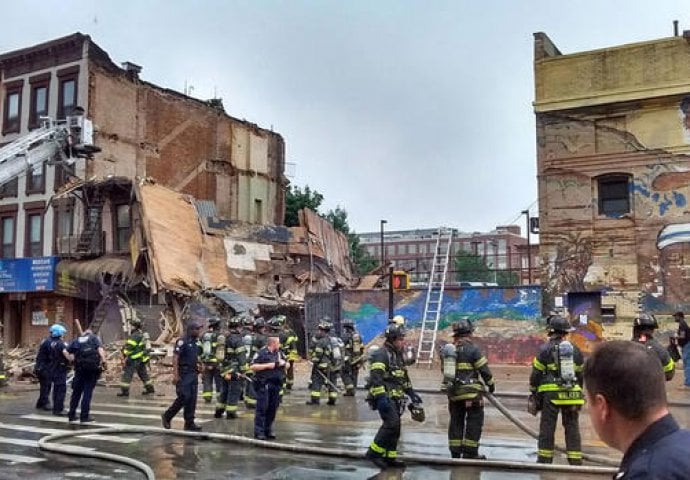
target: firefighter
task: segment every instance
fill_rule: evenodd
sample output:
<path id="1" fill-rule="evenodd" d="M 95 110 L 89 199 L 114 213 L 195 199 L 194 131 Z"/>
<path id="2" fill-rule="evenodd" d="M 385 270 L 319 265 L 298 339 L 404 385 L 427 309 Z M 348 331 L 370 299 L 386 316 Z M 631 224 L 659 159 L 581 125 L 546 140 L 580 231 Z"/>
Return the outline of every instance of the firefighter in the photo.
<path id="1" fill-rule="evenodd" d="M 329 335 L 332 325 L 328 317 L 323 317 L 318 326 L 318 331 L 312 340 L 310 351 L 310 360 L 312 364 L 312 371 L 310 381 L 310 398 L 305 402 L 309 405 L 320 405 L 321 391 L 323 386 L 326 384 L 329 392 L 329 398 L 328 403 L 333 406 L 337 397 L 337 392 L 335 389 L 335 385 L 331 385 L 330 372 L 330 368 L 332 364 L 332 351 L 331 340 Z M 333 400 L 331 401 L 331 392 L 333 392 Z"/>
<path id="2" fill-rule="evenodd" d="M 298 358 L 297 344 L 298 338 L 295 332 L 287 324 L 285 315 L 277 315 L 274 319 L 275 323 L 280 326 L 279 335 L 281 346 L 281 351 L 287 360 L 287 366 L 285 380 L 285 388 L 287 391 L 292 390 L 294 383 L 294 363 Z"/>
<path id="3" fill-rule="evenodd" d="M 248 367 L 247 351 L 243 340 L 243 336 L 240 329 L 241 325 L 241 318 L 236 316 L 229 319 L 228 324 L 229 331 L 226 337 L 224 346 L 225 350 L 223 361 L 221 367 L 221 373 L 223 380 L 221 388 L 219 400 L 216 406 L 215 418 L 222 418 L 224 411 L 228 419 L 237 419 L 237 414 L 238 406 Z"/>
<path id="4" fill-rule="evenodd" d="M 488 365 L 488 361 L 479 348 L 470 338 L 473 332 L 473 326 L 468 319 L 461 319 L 453 325 L 453 343 L 446 344 L 441 351 L 443 379 L 449 402 L 448 407 L 450 418 L 448 430 L 448 443 L 452 458 L 486 459 L 485 455 L 479 455 L 478 451 L 484 420 L 484 409 L 482 393 L 488 388 L 489 393 L 493 393 L 495 389 L 494 379 Z"/>
<path id="5" fill-rule="evenodd" d="M 64 416 L 64 403 L 66 392 L 67 371 L 73 358 L 67 351 L 67 346 L 63 341 L 63 337 L 66 333 L 66 328 L 60 324 L 54 324 L 49 329 L 49 336 L 41 342 L 35 361 L 35 371 L 39 379 L 40 391 L 36 405 L 37 409 L 51 410 L 49 399 L 52 390 L 53 403 L 52 408 L 53 415 Z"/>
<path id="6" fill-rule="evenodd" d="M 560 411 L 565 432 L 566 454 L 570 465 L 582 465 L 581 438 L 579 428 L 579 412 L 584 402 L 582 387 L 583 356 L 579 349 L 565 338 L 573 329 L 568 320 L 560 316 L 551 316 L 548 329 L 550 339 L 541 346 L 537 355 L 534 359 L 530 381 L 530 397 L 531 413 L 541 410 L 541 415 L 538 442 L 538 463 L 552 463 L 554 452 L 554 437 L 558 415 Z"/>
<path id="7" fill-rule="evenodd" d="M 344 396 L 354 396 L 358 381 L 358 373 L 364 359 L 364 347 L 361 336 L 355 327 L 354 322 L 349 319 L 345 319 L 343 323 L 343 332 L 344 354 L 342 372 L 342 378 L 345 389 Z"/>
<path id="8" fill-rule="evenodd" d="M 247 356 L 248 359 L 253 358 L 258 351 L 265 346 L 268 338 L 265 332 L 266 328 L 266 323 L 263 317 L 258 317 L 253 320 L 253 332 L 251 335 L 251 339 Z M 251 409 L 256 409 L 256 396 L 255 387 L 253 381 L 254 372 L 248 369 L 245 385 L 244 399 L 246 408 Z"/>
<path id="9" fill-rule="evenodd" d="M 337 382 L 342 370 L 345 351 L 343 340 L 332 330 L 332 323 L 328 333 L 328 334 L 331 345 L 330 354 L 330 362 L 328 376 L 329 382 L 327 382 L 329 392 L 328 405 L 334 406 L 336 404 L 338 396 Z"/>
<path id="10" fill-rule="evenodd" d="M 2 339 L 0 336 L 0 387 L 3 387 L 7 385 L 7 381 L 6 376 L 5 369 L 3 361 L 3 346 Z"/>
<path id="11" fill-rule="evenodd" d="M 140 319 L 135 318 L 130 321 L 132 330 L 125 343 L 122 349 L 122 353 L 124 358 L 124 366 L 120 385 L 121 391 L 116 395 L 120 397 L 128 397 L 130 389 L 131 381 L 136 371 L 144 386 L 144 390 L 143 395 L 149 395 L 154 393 L 154 389 L 153 380 L 149 377 L 148 368 L 150 357 L 150 344 L 148 335 L 142 331 L 142 323 Z"/>
<path id="12" fill-rule="evenodd" d="M 190 431 L 200 431 L 201 427 L 195 423 L 195 416 L 198 388 L 198 374 L 201 369 L 199 362 L 199 357 L 201 353 L 201 344 L 199 340 L 202 324 L 196 321 L 191 321 L 187 328 L 187 335 L 179 339 L 175 344 L 173 358 L 173 383 L 176 387 L 176 398 L 169 408 L 161 416 L 162 424 L 165 429 L 170 429 L 172 418 L 184 407 L 184 429 Z"/>
<path id="13" fill-rule="evenodd" d="M 403 351 L 405 332 L 404 327 L 397 325 L 389 325 L 385 331 L 385 342 L 383 346 L 370 352 L 370 377 L 367 384 L 368 392 L 367 400 L 374 409 L 378 411 L 383 422 L 366 453 L 366 458 L 370 459 L 377 466 L 381 468 L 396 467 L 404 467 L 405 463 L 397 459 L 397 444 L 400 436 L 401 424 L 401 415 L 405 411 L 406 395 L 417 409 L 421 409 L 422 400 L 412 387 L 403 357 Z"/>
<path id="14" fill-rule="evenodd" d="M 633 326 L 633 336 L 632 341 L 636 342 L 641 344 L 654 353 L 660 360 L 665 376 L 666 381 L 670 381 L 673 377 L 675 372 L 675 366 L 667 349 L 662 346 L 653 336 L 654 330 L 658 329 L 658 324 L 655 318 L 651 315 L 645 313 L 641 313 L 635 318 Z"/>
<path id="15" fill-rule="evenodd" d="M 220 392 L 222 380 L 220 373 L 220 369 L 219 360 L 217 356 L 221 324 L 220 319 L 216 317 L 212 317 L 208 319 L 208 328 L 201 338 L 202 351 L 201 356 L 201 361 L 203 365 L 202 382 L 202 397 L 206 403 L 211 403 L 213 396 L 214 387 L 218 398 L 220 396 Z"/>

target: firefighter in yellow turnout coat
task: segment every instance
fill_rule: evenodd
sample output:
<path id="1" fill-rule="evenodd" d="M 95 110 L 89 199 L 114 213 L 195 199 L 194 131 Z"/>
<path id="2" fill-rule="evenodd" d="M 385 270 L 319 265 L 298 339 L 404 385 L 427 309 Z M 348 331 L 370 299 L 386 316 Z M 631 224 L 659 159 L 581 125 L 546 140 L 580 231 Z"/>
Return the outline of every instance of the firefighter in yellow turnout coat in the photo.
<path id="1" fill-rule="evenodd" d="M 562 416 L 562 421 L 565 431 L 567 461 L 572 465 L 582 465 L 581 438 L 579 428 L 579 412 L 584 402 L 582 387 L 583 356 L 578 348 L 565 339 L 573 329 L 567 319 L 559 316 L 551 316 L 549 324 L 549 340 L 541 346 L 537 355 L 534 359 L 530 382 L 531 397 L 529 402 L 536 407 L 532 412 L 536 414 L 536 410 L 541 410 L 541 415 L 538 442 L 538 463 L 552 463 L 554 454 L 554 437 L 559 411 Z"/>

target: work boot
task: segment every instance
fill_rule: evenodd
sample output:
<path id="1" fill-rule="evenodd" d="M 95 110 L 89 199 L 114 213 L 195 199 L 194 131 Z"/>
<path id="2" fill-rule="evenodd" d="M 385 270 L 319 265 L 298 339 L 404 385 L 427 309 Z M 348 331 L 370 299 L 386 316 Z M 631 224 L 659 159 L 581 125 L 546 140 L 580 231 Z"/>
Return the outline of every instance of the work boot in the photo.
<path id="1" fill-rule="evenodd" d="M 329 399 L 327 403 L 330 406 L 335 406 L 336 404 L 336 400 L 334 399 Z"/>
<path id="2" fill-rule="evenodd" d="M 462 458 L 462 454 L 458 452 L 451 452 L 451 458 L 455 459 L 459 459 Z"/>
<path id="3" fill-rule="evenodd" d="M 192 424 L 185 425 L 184 428 L 185 431 L 195 431 L 197 432 L 202 430 L 202 427 L 196 424 L 192 423 Z"/>
<path id="4" fill-rule="evenodd" d="M 368 450 L 365 456 L 368 459 L 374 463 L 374 465 L 381 469 L 385 469 L 389 467 L 389 465 L 387 461 L 382 457 L 376 454 L 370 450 Z"/>
<path id="5" fill-rule="evenodd" d="M 237 419 L 238 417 L 237 413 L 235 412 L 226 412 L 227 418 L 228 419 Z"/>
<path id="6" fill-rule="evenodd" d="M 320 401 L 316 399 L 309 399 L 305 402 L 307 406 L 308 405 L 319 405 L 320 403 Z"/>
<path id="7" fill-rule="evenodd" d="M 123 389 L 115 396 L 120 397 L 129 397 L 129 390 L 125 390 Z"/>
<path id="8" fill-rule="evenodd" d="M 349 389 L 342 395 L 345 396 L 355 396 L 355 391 L 353 389 Z"/>
<path id="9" fill-rule="evenodd" d="M 168 429 L 172 428 L 171 427 L 171 420 L 166 417 L 164 413 L 161 415 L 162 424 L 163 428 Z"/>
<path id="10" fill-rule="evenodd" d="M 214 418 L 222 418 L 223 414 L 225 410 L 223 409 L 216 409 L 214 414 Z"/>
<path id="11" fill-rule="evenodd" d="M 485 455 L 469 453 L 464 453 L 463 458 L 467 459 L 471 459 L 486 460 L 487 458 Z"/>
<path id="12" fill-rule="evenodd" d="M 212 399 L 213 398 L 208 397 L 204 397 L 205 404 L 206 403 L 211 403 Z"/>
<path id="13" fill-rule="evenodd" d="M 385 460 L 389 468 L 405 468 L 407 464 L 403 461 L 395 458 L 388 458 Z"/>
<path id="14" fill-rule="evenodd" d="M 145 388 L 144 392 L 142 392 L 142 395 L 151 395 L 155 393 L 154 388 Z"/>

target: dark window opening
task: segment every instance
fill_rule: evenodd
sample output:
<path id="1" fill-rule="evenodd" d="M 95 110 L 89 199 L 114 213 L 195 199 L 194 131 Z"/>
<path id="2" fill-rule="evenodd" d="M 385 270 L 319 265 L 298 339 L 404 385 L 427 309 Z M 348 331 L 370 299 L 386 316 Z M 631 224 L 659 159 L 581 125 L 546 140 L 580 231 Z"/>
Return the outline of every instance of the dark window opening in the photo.
<path id="1" fill-rule="evenodd" d="M 116 206 L 116 214 L 115 218 L 116 222 L 115 229 L 115 239 L 114 251 L 127 251 L 129 248 L 129 241 L 131 232 L 130 209 L 129 205 L 125 204 Z"/>
<path id="2" fill-rule="evenodd" d="M 41 117 L 48 117 L 49 96 L 50 74 L 45 74 L 30 79 L 31 90 L 29 118 L 29 129 L 34 129 L 41 126 Z"/>
<path id="3" fill-rule="evenodd" d="M 21 110 L 22 84 L 13 84 L 5 86 L 6 91 L 4 107 L 4 113 L 2 134 L 4 134 L 20 132 Z"/>
<path id="4" fill-rule="evenodd" d="M 43 243 L 42 239 L 43 235 L 43 216 L 42 211 L 27 211 L 26 216 L 25 257 L 39 257 L 43 256 Z"/>
<path id="5" fill-rule="evenodd" d="M 41 193 L 45 193 L 45 189 L 46 167 L 45 163 L 37 166 L 33 169 L 27 171 L 26 178 L 26 194 Z"/>
<path id="6" fill-rule="evenodd" d="M 0 252 L 3 258 L 15 258 L 15 242 L 16 234 L 15 236 L 16 215 L 4 215 L 0 217 L 0 237 L 2 240 L 2 247 Z"/>
<path id="7" fill-rule="evenodd" d="M 77 105 L 78 91 L 78 67 L 70 67 L 58 73 L 59 83 L 58 107 L 57 116 L 58 119 L 63 119 L 73 113 L 74 109 Z"/>
<path id="8" fill-rule="evenodd" d="M 18 197 L 18 178 L 15 178 L 0 186 L 0 198 L 13 197 Z"/>
<path id="9" fill-rule="evenodd" d="M 599 214 L 609 216 L 618 217 L 631 212 L 630 189 L 630 175 L 612 175 L 599 178 L 598 183 Z"/>

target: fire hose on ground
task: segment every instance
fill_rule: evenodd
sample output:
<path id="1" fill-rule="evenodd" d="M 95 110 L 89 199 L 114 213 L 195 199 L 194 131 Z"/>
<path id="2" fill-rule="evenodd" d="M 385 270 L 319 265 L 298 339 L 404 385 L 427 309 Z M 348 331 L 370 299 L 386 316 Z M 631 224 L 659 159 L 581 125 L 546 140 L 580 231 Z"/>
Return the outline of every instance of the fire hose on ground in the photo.
<path id="1" fill-rule="evenodd" d="M 134 426 L 130 427 L 116 427 L 80 429 L 73 432 L 62 432 L 42 437 L 37 443 L 41 450 L 81 457 L 93 458 L 115 462 L 134 468 L 142 472 L 148 480 L 155 480 L 155 474 L 152 468 L 143 462 L 125 456 L 92 450 L 86 450 L 70 445 L 51 442 L 86 434 L 120 434 L 124 433 L 172 435 L 197 439 L 236 443 L 242 445 L 260 447 L 296 453 L 360 460 L 365 460 L 364 453 L 351 450 L 264 441 L 241 436 L 220 433 L 204 432 L 192 432 L 180 430 L 167 430 L 160 427 L 149 427 Z M 500 469 L 521 470 L 582 474 L 598 474 L 610 476 L 616 472 L 614 468 L 590 466 L 575 466 L 514 461 L 461 459 L 456 459 L 423 455 L 405 455 L 399 457 L 407 462 L 430 465 L 457 467 L 466 466 Z"/>

